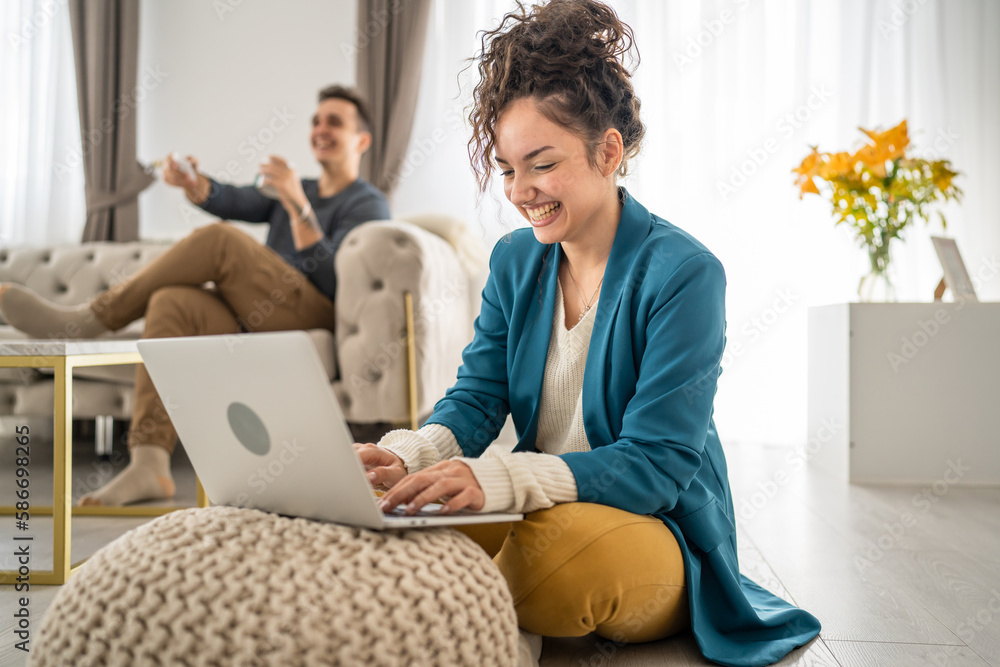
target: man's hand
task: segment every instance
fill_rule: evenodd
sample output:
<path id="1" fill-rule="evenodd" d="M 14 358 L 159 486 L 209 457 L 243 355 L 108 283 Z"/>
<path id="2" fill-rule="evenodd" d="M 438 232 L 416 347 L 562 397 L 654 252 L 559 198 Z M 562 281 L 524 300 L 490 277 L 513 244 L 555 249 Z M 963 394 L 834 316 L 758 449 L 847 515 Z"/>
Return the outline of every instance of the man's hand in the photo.
<path id="1" fill-rule="evenodd" d="M 187 189 L 196 189 L 199 183 L 197 172 L 198 162 L 193 156 L 186 156 L 194 171 L 194 176 L 189 176 L 173 158 L 171 153 L 164 161 L 162 173 L 163 179 L 167 184 L 177 187 L 181 187 Z"/>
<path id="2" fill-rule="evenodd" d="M 260 172 L 264 177 L 264 183 L 271 186 L 277 190 L 280 200 L 292 219 L 297 219 L 299 213 L 306 205 L 308 201 L 303 189 L 298 175 L 285 159 L 273 155 L 260 165 Z"/>
<path id="3" fill-rule="evenodd" d="M 379 447 L 372 443 L 354 443 L 354 447 L 367 471 L 367 476 L 372 486 L 381 485 L 387 487 L 391 487 L 408 474 L 401 458 L 389 451 Z"/>
<path id="4" fill-rule="evenodd" d="M 400 505 L 406 503 L 406 513 L 411 516 L 428 503 L 436 501 L 441 498 L 448 498 L 440 512 L 444 514 L 467 508 L 473 510 L 481 510 L 485 504 L 485 495 L 469 466 L 463 462 L 455 460 L 447 460 L 405 477 L 391 488 L 381 499 L 379 505 L 385 513 Z"/>
<path id="5" fill-rule="evenodd" d="M 198 161 L 192 156 L 185 156 L 191 165 L 193 172 L 193 176 L 185 171 L 171 155 L 164 160 L 162 174 L 163 180 L 170 185 L 184 188 L 186 195 L 191 202 L 200 206 L 209 196 L 211 189 L 211 183 L 208 178 L 197 172 Z"/>

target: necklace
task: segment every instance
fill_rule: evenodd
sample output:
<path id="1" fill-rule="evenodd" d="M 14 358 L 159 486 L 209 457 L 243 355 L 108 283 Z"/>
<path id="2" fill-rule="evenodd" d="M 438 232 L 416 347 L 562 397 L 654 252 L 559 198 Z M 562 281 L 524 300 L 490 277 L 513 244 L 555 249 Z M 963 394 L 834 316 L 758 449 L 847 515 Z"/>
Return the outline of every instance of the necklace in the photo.
<path id="1" fill-rule="evenodd" d="M 578 323 L 584 318 L 591 308 L 603 281 L 603 275 L 589 302 L 585 299 L 579 286 L 573 275 L 572 270 L 567 262 L 567 267 L 571 280 L 585 308 L 578 318 Z"/>

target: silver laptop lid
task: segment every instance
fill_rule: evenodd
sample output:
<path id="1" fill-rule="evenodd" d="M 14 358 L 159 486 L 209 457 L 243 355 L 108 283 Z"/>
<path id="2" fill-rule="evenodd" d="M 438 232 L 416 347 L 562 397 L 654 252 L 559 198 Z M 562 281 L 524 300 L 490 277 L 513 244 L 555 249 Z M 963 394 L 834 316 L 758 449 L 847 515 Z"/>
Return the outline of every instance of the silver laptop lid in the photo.
<path id="1" fill-rule="evenodd" d="M 352 447 L 352 438 L 312 340 L 304 331 L 140 340 L 137 347 L 207 494 L 213 503 L 256 508 L 278 513 L 375 528 L 384 527 L 384 516 L 378 508 L 360 462 Z"/>

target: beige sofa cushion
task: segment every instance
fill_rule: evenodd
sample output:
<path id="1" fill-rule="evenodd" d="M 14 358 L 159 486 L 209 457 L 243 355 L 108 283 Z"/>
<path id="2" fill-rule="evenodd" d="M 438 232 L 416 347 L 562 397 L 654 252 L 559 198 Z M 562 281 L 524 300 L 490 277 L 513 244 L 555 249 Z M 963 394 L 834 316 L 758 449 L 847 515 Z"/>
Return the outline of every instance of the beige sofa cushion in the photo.
<path id="1" fill-rule="evenodd" d="M 0 249 L 0 282 L 15 282 L 25 285 L 47 299 L 59 304 L 72 305 L 88 302 L 96 295 L 134 273 L 169 247 L 168 243 L 146 242 L 127 243 L 90 243 L 79 245 L 64 245 L 41 248 Z"/>

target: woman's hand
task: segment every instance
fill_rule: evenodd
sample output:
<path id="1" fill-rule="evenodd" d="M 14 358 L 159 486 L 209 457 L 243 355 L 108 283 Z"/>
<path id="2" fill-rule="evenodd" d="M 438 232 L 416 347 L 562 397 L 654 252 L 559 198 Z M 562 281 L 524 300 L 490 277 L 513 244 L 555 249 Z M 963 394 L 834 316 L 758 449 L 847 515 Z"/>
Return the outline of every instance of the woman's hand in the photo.
<path id="1" fill-rule="evenodd" d="M 280 200 L 288 212 L 290 217 L 295 219 L 308 201 L 296 171 L 282 158 L 273 155 L 260 165 L 260 172 L 264 177 L 264 183 L 271 186 L 277 190 Z"/>
<path id="2" fill-rule="evenodd" d="M 366 469 L 369 482 L 374 486 L 381 485 L 387 487 L 391 487 L 408 474 L 401 458 L 391 452 L 372 443 L 354 443 L 354 447 Z"/>
<path id="3" fill-rule="evenodd" d="M 428 503 L 436 501 L 441 498 L 449 498 L 440 512 L 445 514 L 463 509 L 479 510 L 483 508 L 485 503 L 485 495 L 470 467 L 461 461 L 447 460 L 405 477 L 381 498 L 379 505 L 386 512 L 390 511 L 398 505 L 406 504 L 406 514 L 413 514 Z"/>

